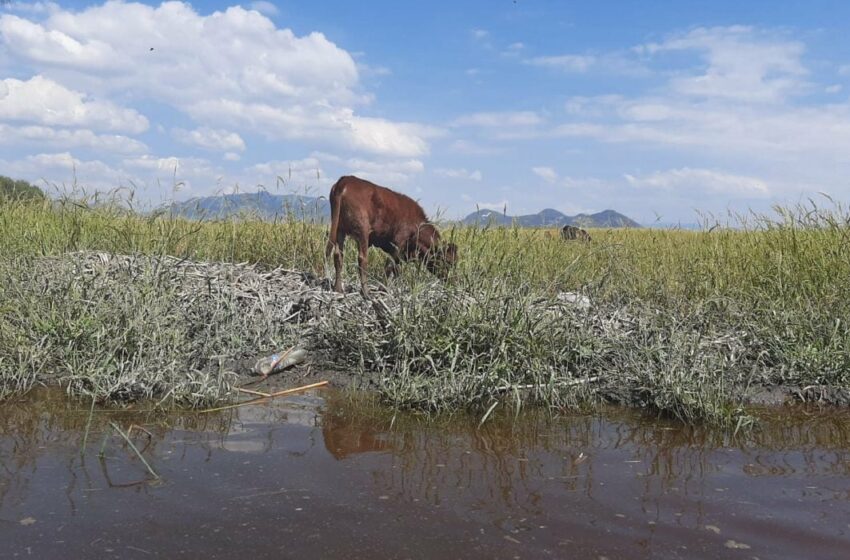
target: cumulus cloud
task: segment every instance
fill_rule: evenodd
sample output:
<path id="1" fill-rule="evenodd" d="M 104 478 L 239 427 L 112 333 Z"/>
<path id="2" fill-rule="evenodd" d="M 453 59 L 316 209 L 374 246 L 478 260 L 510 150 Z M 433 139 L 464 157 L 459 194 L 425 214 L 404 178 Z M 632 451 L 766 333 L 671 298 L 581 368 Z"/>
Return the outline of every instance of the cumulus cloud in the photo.
<path id="1" fill-rule="evenodd" d="M 640 50 L 649 54 L 655 54 L 676 51 L 697 51 L 707 64 L 707 68 L 699 74 L 674 78 L 671 82 L 672 88 L 679 93 L 691 96 L 722 98 L 751 102 L 776 102 L 804 89 L 807 72 L 801 61 L 805 49 L 802 43 L 758 32 L 754 28 L 741 26 L 694 29 L 684 34 L 674 36 L 662 42 L 645 45 Z"/>
<path id="2" fill-rule="evenodd" d="M 152 171 L 164 171 L 177 173 L 181 172 L 180 158 L 176 157 L 158 157 L 149 155 L 146 155 L 135 158 L 130 158 L 122 160 L 125 166 Z"/>
<path id="3" fill-rule="evenodd" d="M 68 126 L 134 133 L 139 133 L 148 129 L 148 120 L 135 110 L 120 107 L 107 100 L 91 99 L 83 93 L 69 89 L 58 83 L 40 75 L 25 81 L 10 78 L 0 81 L 0 120 L 22 121 L 48 125 Z"/>
<path id="4" fill-rule="evenodd" d="M 7 14 L 0 16 L 0 47 L 19 61 L 68 87 L 96 94 L 98 99 L 119 96 L 169 104 L 210 128 L 227 126 L 238 131 L 252 131 L 258 124 L 268 138 L 314 140 L 363 152 L 408 157 L 428 153 L 428 139 L 435 132 L 427 127 L 359 114 L 354 108 L 367 104 L 371 98 L 360 90 L 358 67 L 351 55 L 317 31 L 299 37 L 289 29 L 279 28 L 263 14 L 237 6 L 205 16 L 197 13 L 188 3 L 166 2 L 157 7 L 136 3 L 108 2 L 78 11 L 57 8 L 38 20 Z"/>
<path id="5" fill-rule="evenodd" d="M 459 179 L 465 179 L 480 182 L 483 177 L 481 171 L 479 170 L 470 171 L 464 168 L 439 168 L 434 169 L 434 173 L 439 176 L 443 177 Z"/>
<path id="6" fill-rule="evenodd" d="M 29 155 L 20 160 L 10 161 L 0 160 L 0 164 L 6 173 L 12 176 L 23 178 L 35 183 L 42 183 L 62 189 L 67 189 L 74 185 L 84 189 L 111 190 L 121 186 L 126 186 L 135 180 L 133 176 L 122 170 L 116 169 L 100 160 L 81 160 L 75 157 L 69 152 L 58 152 L 54 153 L 40 153 Z"/>
<path id="7" fill-rule="evenodd" d="M 236 133 L 225 130 L 215 129 L 203 127 L 194 130 L 174 129 L 173 136 L 179 141 L 185 144 L 198 146 L 204 149 L 214 151 L 237 152 L 244 151 L 246 147 L 243 139 Z"/>
<path id="8" fill-rule="evenodd" d="M 554 183 L 557 180 L 558 176 L 555 170 L 550 167 L 543 166 L 541 167 L 533 167 L 532 172 L 546 181 L 550 183 Z"/>
<path id="9" fill-rule="evenodd" d="M 731 161 L 761 162 L 765 166 L 788 165 L 793 173 L 800 173 L 801 163 L 810 169 L 845 161 L 850 148 L 850 103 L 805 103 L 800 96 L 811 89 L 808 72 L 803 63 L 804 45 L 783 36 L 747 27 L 701 28 L 673 36 L 662 42 L 639 47 L 638 51 L 649 57 L 660 57 L 669 52 L 694 53 L 704 61 L 697 71 L 680 70 L 650 94 L 629 97 L 618 95 L 573 98 L 565 105 L 571 119 L 547 132 L 553 136 L 592 138 L 601 141 L 668 148 L 677 151 L 724 158 Z"/>
<path id="10" fill-rule="evenodd" d="M 710 169 L 697 169 L 685 167 L 663 171 L 659 171 L 645 176 L 623 175 L 627 182 L 634 187 L 667 190 L 674 190 L 681 193 L 701 192 L 736 195 L 744 197 L 769 195 L 770 190 L 766 182 L 758 178 L 732 174 Z"/>
<path id="11" fill-rule="evenodd" d="M 265 0 L 260 0 L 249 3 L 250 8 L 268 16 L 276 16 L 279 12 L 278 8 L 272 3 Z"/>
<path id="12" fill-rule="evenodd" d="M 341 174 L 351 174 L 392 187 L 394 185 L 405 185 L 415 176 L 422 173 L 425 169 L 424 163 L 417 159 L 384 159 L 376 160 L 360 158 L 346 158 L 333 154 L 316 152 L 311 155 L 326 165 L 331 165 Z"/>
<path id="13" fill-rule="evenodd" d="M 106 152 L 122 154 L 143 153 L 149 150 L 144 143 L 129 137 L 121 135 L 97 134 L 87 129 L 76 129 L 72 130 L 32 125 L 16 127 L 0 123 L 0 144 L 13 146 L 30 145 L 43 149 L 47 147 L 56 149 L 84 148 Z"/>

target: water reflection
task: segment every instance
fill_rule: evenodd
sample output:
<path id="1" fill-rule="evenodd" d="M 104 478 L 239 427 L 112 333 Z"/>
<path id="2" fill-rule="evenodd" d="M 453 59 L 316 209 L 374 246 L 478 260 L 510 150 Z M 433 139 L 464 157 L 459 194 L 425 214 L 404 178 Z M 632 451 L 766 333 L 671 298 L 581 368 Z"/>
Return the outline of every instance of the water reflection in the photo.
<path id="1" fill-rule="evenodd" d="M 141 410 L 108 411 L 97 407 L 90 418 L 88 403 L 71 402 L 56 392 L 44 391 L 19 402 L 7 401 L 0 409 L 0 531 L 12 526 L 11 541 L 24 545 L 27 533 L 17 520 L 30 516 L 48 526 L 76 525 L 81 534 L 101 531 L 104 523 L 145 517 L 211 527 L 223 521 L 212 512 L 226 510 L 229 532 L 279 519 L 282 511 L 298 512 L 299 518 L 286 517 L 287 527 L 301 527 L 323 536 L 323 549 L 349 553 L 346 531 L 359 536 L 381 531 L 388 517 L 416 531 L 455 535 L 457 542 L 440 540 L 428 552 L 468 551 L 463 544 L 501 553 L 506 542 L 551 552 L 567 543 L 577 550 L 639 551 L 645 555 L 687 547 L 721 551 L 730 537 L 773 556 L 814 549 L 826 557 L 848 544 L 850 500 L 850 416 L 844 411 L 810 413 L 803 409 L 763 410 L 760 429 L 737 436 L 654 419 L 614 408 L 602 414 L 558 417 L 526 411 L 518 417 L 496 417 L 479 428 L 477 418 L 459 416 L 434 422 L 409 414 L 394 414 L 371 403 L 331 392 L 315 393 L 268 405 L 246 407 L 210 414 L 164 414 Z M 112 422 L 126 432 L 162 480 L 153 481 L 137 455 L 111 427 Z M 381 533 L 382 553 L 407 550 L 410 540 Z M 152 544 L 165 546 L 162 534 Z M 137 537 L 152 538 L 146 528 Z M 306 540 L 304 551 L 316 552 Z M 92 551 L 80 544 L 79 553 Z"/>

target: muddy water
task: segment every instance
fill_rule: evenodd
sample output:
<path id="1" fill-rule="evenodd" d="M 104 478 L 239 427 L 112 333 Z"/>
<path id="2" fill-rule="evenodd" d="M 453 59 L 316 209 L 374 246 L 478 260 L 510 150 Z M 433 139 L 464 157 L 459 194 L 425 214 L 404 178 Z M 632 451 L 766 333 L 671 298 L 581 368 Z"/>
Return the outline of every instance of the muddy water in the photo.
<path id="1" fill-rule="evenodd" d="M 0 557 L 7 558 L 540 558 L 850 558 L 850 416 L 845 412 L 809 414 L 803 411 L 768 413 L 759 431 L 737 439 L 613 410 L 603 415 L 572 416 L 554 420 L 530 414 L 489 422 L 479 430 L 474 419 L 459 418 L 430 424 L 410 416 L 391 417 L 379 409 L 328 391 L 277 402 L 206 415 L 158 416 L 146 412 L 95 412 L 82 455 L 89 408 L 46 393 L 0 405 Z M 155 479 L 110 423 L 130 431 L 131 440 L 159 478 Z"/>

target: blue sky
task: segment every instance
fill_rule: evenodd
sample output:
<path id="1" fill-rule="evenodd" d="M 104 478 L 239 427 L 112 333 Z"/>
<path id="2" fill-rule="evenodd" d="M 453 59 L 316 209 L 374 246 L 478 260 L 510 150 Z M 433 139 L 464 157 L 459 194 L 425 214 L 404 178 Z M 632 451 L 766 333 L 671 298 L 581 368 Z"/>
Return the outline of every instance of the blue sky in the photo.
<path id="1" fill-rule="evenodd" d="M 846 39 L 850 8 L 846 2 L 555 2 L 496 0 L 485 2 L 341 2 L 49 3 L 13 2 L 0 7 L 0 173 L 93 191 L 127 187 L 145 204 L 238 190 L 325 194 L 338 175 L 355 173 L 418 198 L 428 210 L 453 218 L 487 206 L 520 215 L 551 207 L 570 214 L 614 208 L 644 223 L 697 221 L 696 210 L 722 215 L 728 211 L 762 210 L 825 193 L 846 204 L 850 196 L 850 42 Z"/>

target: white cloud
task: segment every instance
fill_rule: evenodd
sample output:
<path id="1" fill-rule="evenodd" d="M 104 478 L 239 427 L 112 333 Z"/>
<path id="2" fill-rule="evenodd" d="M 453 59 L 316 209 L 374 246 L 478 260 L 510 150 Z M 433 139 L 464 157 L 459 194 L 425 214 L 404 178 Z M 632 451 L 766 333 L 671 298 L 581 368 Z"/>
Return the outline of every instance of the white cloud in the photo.
<path id="1" fill-rule="evenodd" d="M 225 153 L 224 158 L 227 161 L 238 161 L 242 158 L 241 157 L 238 153 L 229 152 Z"/>
<path id="2" fill-rule="evenodd" d="M 17 62 L 34 67 L 44 75 L 77 90 L 93 93 L 99 98 L 113 96 L 162 102 L 190 115 L 202 125 L 210 128 L 227 126 L 238 132 L 258 129 L 269 138 L 318 141 L 358 151 L 407 157 L 425 154 L 434 131 L 428 127 L 358 114 L 355 107 L 369 103 L 370 96 L 361 92 L 358 68 L 352 56 L 317 31 L 298 37 L 291 30 L 279 28 L 261 13 L 236 6 L 203 17 L 187 3 L 166 2 L 157 7 L 136 3 L 108 2 L 76 12 L 58 9 L 36 22 L 9 14 L 0 16 L 0 44 Z"/>
<path id="3" fill-rule="evenodd" d="M 843 65 L 838 68 L 838 74 L 843 76 L 847 76 L 850 75 L 850 65 Z"/>
<path id="4" fill-rule="evenodd" d="M 784 174 L 800 175 L 802 170 L 848 168 L 846 154 L 850 152 L 850 103 L 806 103 L 797 95 L 807 91 L 817 91 L 807 81 L 809 73 L 802 63 L 803 45 L 779 35 L 744 27 L 694 29 L 657 44 L 641 46 L 638 50 L 649 56 L 659 56 L 670 51 L 694 51 L 704 58 L 707 65 L 695 72 L 679 71 L 649 95 L 626 97 L 619 95 L 573 98 L 566 105 L 569 121 L 549 131 L 553 136 L 593 138 L 605 142 L 627 143 L 642 147 L 650 146 L 695 154 L 699 157 L 722 158 L 727 162 L 758 164 L 776 177 L 775 169 L 781 165 Z"/>
<path id="5" fill-rule="evenodd" d="M 32 122 L 45 125 L 80 127 L 122 132 L 139 133 L 148 129 L 148 120 L 135 110 L 123 108 L 104 100 L 89 99 L 85 94 L 69 89 L 50 79 L 38 75 L 26 81 L 11 78 L 0 81 L 0 119 L 5 120 Z"/>
<path id="6" fill-rule="evenodd" d="M 203 158 L 170 156 L 165 158 L 151 155 L 144 155 L 136 158 L 127 158 L 123 160 L 123 166 L 147 172 L 149 177 L 160 180 L 164 179 L 182 181 L 202 179 L 210 184 L 222 175 L 209 161 Z"/>
<path id="7" fill-rule="evenodd" d="M 279 12 L 277 6 L 271 2 L 264 0 L 259 0 L 250 3 L 249 6 L 250 8 L 268 16 L 276 16 Z"/>
<path id="8" fill-rule="evenodd" d="M 750 107 L 724 103 L 716 104 L 696 103 L 673 96 L 668 97 L 622 100 L 612 107 L 606 100 L 608 118 L 603 120 L 571 122 L 555 128 L 552 133 L 556 136 L 589 137 L 608 142 L 625 142 L 671 146 L 678 150 L 710 149 L 716 153 L 750 159 L 757 157 L 766 160 L 788 160 L 789 156 L 844 159 L 850 150 L 850 104 L 841 104 L 806 107 Z"/>
<path id="9" fill-rule="evenodd" d="M 639 177 L 628 174 L 623 175 L 630 185 L 641 188 L 658 189 L 678 192 L 687 195 L 691 195 L 695 192 L 701 192 L 736 195 L 741 197 L 764 196 L 768 195 L 770 190 L 766 182 L 758 178 L 733 174 L 707 169 L 697 169 L 685 167 L 684 168 L 661 171 Z"/>
<path id="10" fill-rule="evenodd" d="M 206 127 L 201 127 L 195 130 L 173 129 L 173 136 L 179 141 L 188 145 L 194 145 L 207 150 L 220 151 L 240 152 L 245 150 L 246 146 L 244 140 L 236 133 L 225 130 L 213 129 Z"/>
<path id="11" fill-rule="evenodd" d="M 179 189 L 186 195 L 190 193 L 195 195 L 202 194 L 209 194 L 214 191 L 219 190 L 222 183 L 226 186 L 232 185 L 235 178 L 226 176 L 209 161 L 203 158 L 187 157 L 144 155 L 139 157 L 123 159 L 121 168 L 134 170 L 136 181 L 144 187 L 160 189 L 160 194 L 169 194 L 162 189 Z"/>
<path id="12" fill-rule="evenodd" d="M 503 112 L 480 112 L 462 116 L 453 121 L 453 126 L 466 127 L 502 128 L 517 127 L 532 127 L 543 123 L 543 119 L 536 113 L 531 111 L 507 111 Z"/>
<path id="13" fill-rule="evenodd" d="M 248 104 L 220 99 L 211 99 L 187 108 L 187 112 L 199 121 L 215 121 L 228 126 L 245 128 L 259 132 L 271 139 L 302 139 L 313 140 L 332 139 L 334 143 L 350 149 L 394 156 L 418 156 L 426 154 L 429 149 L 426 139 L 440 134 L 437 129 L 411 123 L 399 123 L 383 119 L 357 116 L 351 109 L 343 108 L 335 109 L 327 108 L 318 113 L 302 106 L 292 106 L 280 107 L 267 104 Z"/>
<path id="14" fill-rule="evenodd" d="M 100 160 L 80 160 L 68 152 L 40 153 L 27 156 L 21 160 L 13 161 L 0 161 L 5 174 L 26 179 L 37 184 L 47 183 L 47 185 L 65 189 L 75 187 L 87 190 L 111 190 L 122 186 L 126 186 L 134 180 L 133 176 L 121 170 L 117 170 Z"/>
<path id="15" fill-rule="evenodd" d="M 535 66 L 546 67 L 569 72 L 577 72 L 579 73 L 587 71 L 596 61 L 595 56 L 583 55 L 570 55 L 546 56 L 536 57 L 523 61 L 527 64 Z"/>
<path id="16" fill-rule="evenodd" d="M 395 184 L 403 185 L 408 183 L 414 176 L 422 173 L 425 168 L 424 163 L 417 159 L 401 159 L 369 160 L 361 158 L 344 158 L 333 154 L 314 152 L 311 156 L 326 164 L 333 165 L 339 170 L 339 174 L 350 174 L 391 187 Z"/>
<path id="17" fill-rule="evenodd" d="M 825 93 L 832 94 L 838 93 L 842 91 L 843 87 L 839 84 L 834 84 L 829 86 L 828 86 L 824 89 Z"/>
<path id="18" fill-rule="evenodd" d="M 135 158 L 129 158 L 123 160 L 124 165 L 130 167 L 152 171 L 165 171 L 172 173 L 181 174 L 181 158 L 175 157 L 158 157 L 149 155 L 145 155 Z"/>
<path id="19" fill-rule="evenodd" d="M 58 29 L 47 29 L 39 24 L 14 15 L 5 15 L 0 18 L 0 34 L 9 49 L 19 56 L 37 62 L 61 65 L 83 69 L 96 69 L 113 67 L 116 62 L 116 54 L 108 44 L 96 39 L 76 38 Z"/>
<path id="20" fill-rule="evenodd" d="M 16 127 L 0 123 L 0 144 L 17 146 L 22 145 L 29 145 L 36 146 L 40 149 L 47 147 L 58 149 L 86 148 L 100 151 L 124 154 L 141 153 L 148 151 L 147 147 L 144 143 L 126 136 L 119 135 L 97 134 L 87 129 L 59 129 L 48 127 L 31 125 Z"/>
<path id="21" fill-rule="evenodd" d="M 482 40 L 488 37 L 489 36 L 489 32 L 485 30 L 481 29 L 473 29 L 471 32 L 473 38 L 477 39 L 478 40 Z"/>
<path id="22" fill-rule="evenodd" d="M 315 157 L 303 158 L 305 159 L 287 161 L 275 160 L 250 166 L 244 172 L 259 183 L 267 186 L 276 185 L 290 186 L 299 188 L 318 185 L 324 176 L 320 161 Z"/>
<path id="23" fill-rule="evenodd" d="M 682 35 L 674 36 L 663 42 L 644 46 L 644 52 L 654 54 L 672 51 L 698 51 L 708 65 L 701 74 L 674 78 L 671 82 L 672 88 L 679 93 L 691 96 L 714 98 L 725 98 L 746 102 L 777 102 L 792 94 L 801 92 L 806 86 L 804 78 L 808 73 L 800 60 L 805 50 L 802 43 L 771 35 L 763 34 L 750 27 L 732 26 L 731 27 L 697 28 Z"/>
<path id="24" fill-rule="evenodd" d="M 385 183 L 389 186 L 396 184 L 405 184 L 415 175 L 422 173 L 424 170 L 424 164 L 418 160 L 411 160 L 384 162 L 378 162 L 360 159 L 351 159 L 346 162 L 354 174 L 366 179 L 381 183 Z"/>
<path id="25" fill-rule="evenodd" d="M 469 171 L 464 168 L 439 168 L 434 169 L 434 173 L 439 176 L 443 177 L 459 179 L 466 179 L 479 182 L 482 180 L 483 176 L 480 170 Z"/>
<path id="26" fill-rule="evenodd" d="M 542 178 L 546 181 L 550 183 L 554 183 L 557 179 L 558 176 L 556 172 L 553 168 L 544 166 L 542 167 L 533 167 L 532 172 Z"/>

